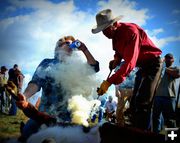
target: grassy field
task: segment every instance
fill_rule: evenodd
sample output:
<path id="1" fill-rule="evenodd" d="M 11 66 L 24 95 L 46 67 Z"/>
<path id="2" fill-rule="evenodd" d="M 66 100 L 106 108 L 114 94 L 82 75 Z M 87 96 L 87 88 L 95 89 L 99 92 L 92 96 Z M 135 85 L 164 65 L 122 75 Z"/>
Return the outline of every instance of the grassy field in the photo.
<path id="1" fill-rule="evenodd" d="M 24 115 L 25 114 L 21 111 L 19 109 L 16 116 L 11 116 L 1 113 L 0 114 L 0 140 L 8 138 L 15 138 L 19 137 L 20 133 L 20 124 L 22 121 L 25 122 L 29 119 Z"/>

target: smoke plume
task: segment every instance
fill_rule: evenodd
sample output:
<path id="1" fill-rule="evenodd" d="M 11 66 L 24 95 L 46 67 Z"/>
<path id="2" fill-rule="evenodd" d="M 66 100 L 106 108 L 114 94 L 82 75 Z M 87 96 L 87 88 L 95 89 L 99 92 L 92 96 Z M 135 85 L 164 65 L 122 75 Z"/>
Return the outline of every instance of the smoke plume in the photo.
<path id="1" fill-rule="evenodd" d="M 82 124 L 85 126 L 89 126 L 88 125 L 87 119 L 89 118 L 91 112 L 91 108 L 93 111 L 98 104 L 99 107 L 100 103 L 96 100 L 92 100 L 97 96 L 96 90 L 99 84 L 94 70 L 93 69 L 87 62 L 82 59 L 78 52 L 73 52 L 71 56 L 64 55 L 67 53 L 59 52 L 58 55 L 63 62 L 61 62 L 55 65 L 50 65 L 44 70 L 44 73 L 41 72 L 39 76 L 46 76 L 47 72 L 54 80 L 55 78 L 55 82 L 58 86 L 60 84 L 62 88 L 66 94 L 64 95 L 64 99 L 65 100 L 58 104 L 64 104 L 68 102 L 68 109 L 71 111 L 72 115 L 72 121 L 73 123 Z M 56 110 L 53 106 L 53 112 Z M 55 106 L 58 107 L 58 105 Z"/>

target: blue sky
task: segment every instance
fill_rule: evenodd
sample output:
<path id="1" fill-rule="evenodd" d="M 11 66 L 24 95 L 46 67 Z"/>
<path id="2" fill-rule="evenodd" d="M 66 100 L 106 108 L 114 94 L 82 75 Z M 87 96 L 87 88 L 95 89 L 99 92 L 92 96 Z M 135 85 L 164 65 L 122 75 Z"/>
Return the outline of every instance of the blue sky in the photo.
<path id="1" fill-rule="evenodd" d="M 107 8 L 111 8 L 115 16 L 124 15 L 122 22 L 133 22 L 138 24 L 144 28 L 153 41 L 163 52 L 163 57 L 166 53 L 170 52 L 174 54 L 176 60 L 174 64 L 180 66 L 180 24 L 180 0 L 0 0 L 0 65 L 5 65 L 9 68 L 13 66 L 17 62 L 29 81 L 32 74 L 39 63 L 43 58 L 52 58 L 54 55 L 54 49 L 56 41 L 62 36 L 71 34 L 85 43 L 94 56 L 100 63 L 101 71 L 98 73 L 102 80 L 106 78 L 109 72 L 108 67 L 109 62 L 113 57 L 114 52 L 112 50 L 111 41 L 101 34 L 103 33 L 95 34 L 91 34 L 91 28 L 96 25 L 95 18 L 96 13 L 101 10 Z"/>

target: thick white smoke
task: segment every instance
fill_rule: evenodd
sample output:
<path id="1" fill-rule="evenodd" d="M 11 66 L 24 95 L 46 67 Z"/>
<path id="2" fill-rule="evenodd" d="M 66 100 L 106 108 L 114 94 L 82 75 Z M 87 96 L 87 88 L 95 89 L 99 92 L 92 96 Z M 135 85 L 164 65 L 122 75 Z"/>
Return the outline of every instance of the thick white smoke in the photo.
<path id="1" fill-rule="evenodd" d="M 82 58 L 78 53 L 79 52 L 73 52 L 71 56 L 63 56 L 67 53 L 59 52 L 59 57 L 63 57 L 63 62 L 61 62 L 55 65 L 49 65 L 45 70 L 44 68 L 44 73 L 40 72 L 39 76 L 43 77 L 47 75 L 47 74 L 54 78 L 55 82 L 58 86 L 60 84 L 62 88 L 65 92 L 64 98 L 64 102 L 58 103 L 60 104 L 65 103 L 69 101 L 68 109 L 72 112 L 72 122 L 78 124 L 83 124 L 84 126 L 88 126 L 87 118 L 88 119 L 90 115 L 90 113 L 92 108 L 98 108 L 96 107 L 100 105 L 100 102 L 96 100 L 95 101 L 92 99 L 97 98 L 97 94 L 96 90 L 99 84 L 97 78 L 96 79 L 96 74 L 92 67 L 85 61 Z M 54 113 L 56 107 L 52 107 Z M 41 68 L 40 66 L 39 69 Z"/>
<path id="2" fill-rule="evenodd" d="M 72 111 L 72 123 L 79 124 L 81 124 L 87 127 L 88 126 L 89 126 L 88 120 L 86 120 L 90 117 L 91 113 L 92 112 L 97 111 L 99 106 L 100 106 L 100 101 L 98 100 L 93 100 L 89 101 L 85 98 L 82 96 L 74 96 L 70 99 L 69 100 L 69 104 L 68 108 Z"/>
<path id="3" fill-rule="evenodd" d="M 68 92 L 68 95 L 65 96 L 70 96 L 70 97 L 74 95 L 82 95 L 87 97 L 91 97 L 96 95 L 96 89 L 98 85 L 99 85 L 97 81 L 95 72 L 90 65 L 83 61 L 81 57 L 75 52 L 73 52 L 71 56 L 67 56 L 64 62 L 62 63 L 57 64 L 55 69 L 52 72 L 52 76 L 54 76 L 57 83 L 61 83 L 61 85 L 66 92 Z"/>
<path id="4" fill-rule="evenodd" d="M 96 126 L 92 128 L 91 129 L 88 133 L 83 132 L 82 126 L 70 126 L 64 127 L 56 126 L 54 127 L 50 127 L 46 129 L 42 130 L 37 133 L 32 135 L 28 140 L 27 143 L 41 143 L 46 139 L 52 139 L 57 143 L 100 143 L 99 127 L 100 126 Z"/>
<path id="5" fill-rule="evenodd" d="M 73 52 L 71 56 L 65 56 L 67 57 L 64 62 L 57 65 L 56 69 L 52 73 L 55 77 L 57 84 L 60 83 L 63 88 L 66 92 L 66 96 L 65 100 L 68 100 L 68 109 L 71 111 L 72 115 L 72 122 L 78 124 L 84 124 L 82 125 L 87 126 L 89 125 L 87 120 L 90 116 L 91 109 L 94 108 L 93 105 L 100 105 L 100 102 L 92 100 L 94 98 L 92 97 L 96 95 L 96 90 L 98 83 L 96 77 L 95 72 L 90 65 L 87 64 L 87 62 L 84 62 L 77 53 Z M 89 101 L 86 99 L 89 99 L 93 101 Z M 96 104 L 93 102 L 97 102 Z"/>

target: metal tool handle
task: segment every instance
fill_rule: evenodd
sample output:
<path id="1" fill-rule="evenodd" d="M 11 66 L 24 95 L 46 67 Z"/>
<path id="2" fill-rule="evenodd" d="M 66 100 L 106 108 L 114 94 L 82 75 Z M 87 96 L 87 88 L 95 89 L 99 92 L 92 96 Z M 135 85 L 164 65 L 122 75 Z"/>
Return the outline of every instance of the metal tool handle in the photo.
<path id="1" fill-rule="evenodd" d="M 108 75 L 107 80 L 109 78 L 112 72 L 112 69 L 111 69 Z"/>

